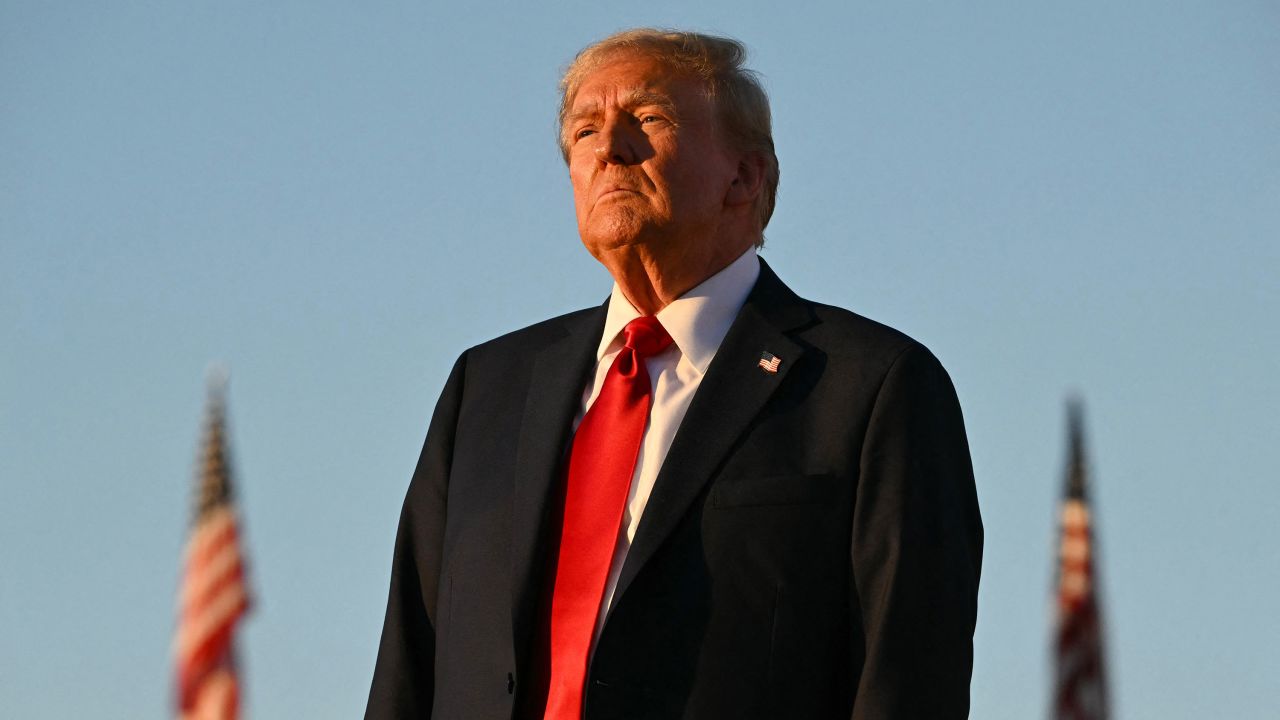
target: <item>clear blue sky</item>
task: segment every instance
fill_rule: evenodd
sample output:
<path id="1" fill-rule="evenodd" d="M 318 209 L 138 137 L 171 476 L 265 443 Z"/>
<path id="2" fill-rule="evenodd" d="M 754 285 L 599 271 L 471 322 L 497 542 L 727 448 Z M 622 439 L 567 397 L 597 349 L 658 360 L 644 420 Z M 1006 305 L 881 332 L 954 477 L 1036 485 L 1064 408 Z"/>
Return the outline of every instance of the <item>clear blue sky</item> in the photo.
<path id="1" fill-rule="evenodd" d="M 746 41 L 773 97 L 783 183 L 765 257 L 799 293 L 891 323 L 927 343 L 951 370 L 966 411 L 987 535 L 973 686 L 973 718 L 1043 717 L 1048 693 L 1048 638 L 1055 502 L 1062 476 L 1065 396 L 1084 395 L 1098 508 L 1112 676 L 1120 718 L 1266 718 L 1280 703 L 1280 522 L 1280 11 L 1273 2 L 893 3 L 564 3 L 90 2 L 0 2 L 0 715 L 18 718 L 162 718 L 168 714 L 175 596 L 208 363 L 229 365 L 231 433 L 258 607 L 242 633 L 249 709 L 256 718 L 352 718 L 362 713 L 381 623 L 397 512 L 436 397 L 452 360 L 464 347 L 551 315 L 600 302 L 610 282 L 577 242 L 566 174 L 553 144 L 557 71 L 583 44 L 621 27 L 650 23 L 724 32 Z"/>

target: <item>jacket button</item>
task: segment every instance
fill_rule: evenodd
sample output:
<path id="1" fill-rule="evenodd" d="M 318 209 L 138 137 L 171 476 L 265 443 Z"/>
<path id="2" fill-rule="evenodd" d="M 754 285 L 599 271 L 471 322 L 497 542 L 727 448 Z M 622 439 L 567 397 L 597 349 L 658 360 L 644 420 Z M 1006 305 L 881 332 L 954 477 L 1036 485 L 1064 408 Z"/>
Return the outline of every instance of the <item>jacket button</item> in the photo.
<path id="1" fill-rule="evenodd" d="M 515 681 L 514 677 L 512 673 L 507 673 L 507 682 L 506 686 L 508 694 L 513 694 L 515 686 Z"/>

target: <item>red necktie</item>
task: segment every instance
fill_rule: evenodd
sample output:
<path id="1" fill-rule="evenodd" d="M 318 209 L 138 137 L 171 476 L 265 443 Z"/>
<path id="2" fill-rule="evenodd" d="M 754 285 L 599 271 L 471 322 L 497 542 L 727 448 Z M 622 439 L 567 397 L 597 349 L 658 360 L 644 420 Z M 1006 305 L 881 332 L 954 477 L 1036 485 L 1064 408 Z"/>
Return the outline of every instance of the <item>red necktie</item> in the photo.
<path id="1" fill-rule="evenodd" d="M 672 340 L 656 318 L 648 315 L 629 322 L 624 329 L 625 344 L 612 363 L 599 394 L 576 430 L 569 457 L 562 530 L 554 581 L 550 618 L 550 673 L 545 720 L 580 720 L 588 657 L 628 493 L 652 401 L 650 380 L 644 360 L 668 347 Z"/>

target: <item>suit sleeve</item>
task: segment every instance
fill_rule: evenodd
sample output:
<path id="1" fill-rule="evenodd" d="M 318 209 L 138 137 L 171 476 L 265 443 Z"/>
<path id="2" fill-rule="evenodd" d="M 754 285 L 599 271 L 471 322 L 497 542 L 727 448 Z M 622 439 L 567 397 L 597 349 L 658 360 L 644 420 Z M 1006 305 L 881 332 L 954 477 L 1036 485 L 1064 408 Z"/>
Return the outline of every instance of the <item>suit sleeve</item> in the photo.
<path id="1" fill-rule="evenodd" d="M 430 717 L 434 686 L 434 661 L 438 581 L 441 566 L 448 484 L 457 420 L 463 392 L 466 354 L 455 363 L 436 408 L 402 508 L 395 544 L 388 604 L 365 719 L 384 720 Z"/>
<path id="2" fill-rule="evenodd" d="M 967 718 L 983 535 L 971 462 L 960 408 L 950 377 L 924 346 L 912 344 L 892 364 L 875 401 L 863 445 L 850 552 L 860 621 L 863 659 L 852 716 L 855 720 L 936 719 Z"/>

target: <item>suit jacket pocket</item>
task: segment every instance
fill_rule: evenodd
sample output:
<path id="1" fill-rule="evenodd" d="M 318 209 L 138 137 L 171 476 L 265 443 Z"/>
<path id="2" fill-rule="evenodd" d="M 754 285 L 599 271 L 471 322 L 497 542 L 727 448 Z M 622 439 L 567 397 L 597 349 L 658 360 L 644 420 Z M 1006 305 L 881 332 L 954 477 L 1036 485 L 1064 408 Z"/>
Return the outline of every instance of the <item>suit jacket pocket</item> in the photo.
<path id="1" fill-rule="evenodd" d="M 835 475 L 826 474 L 802 475 L 798 474 L 725 479 L 718 481 L 713 487 L 710 494 L 710 505 L 717 508 L 816 504 L 833 501 L 835 494 Z"/>

